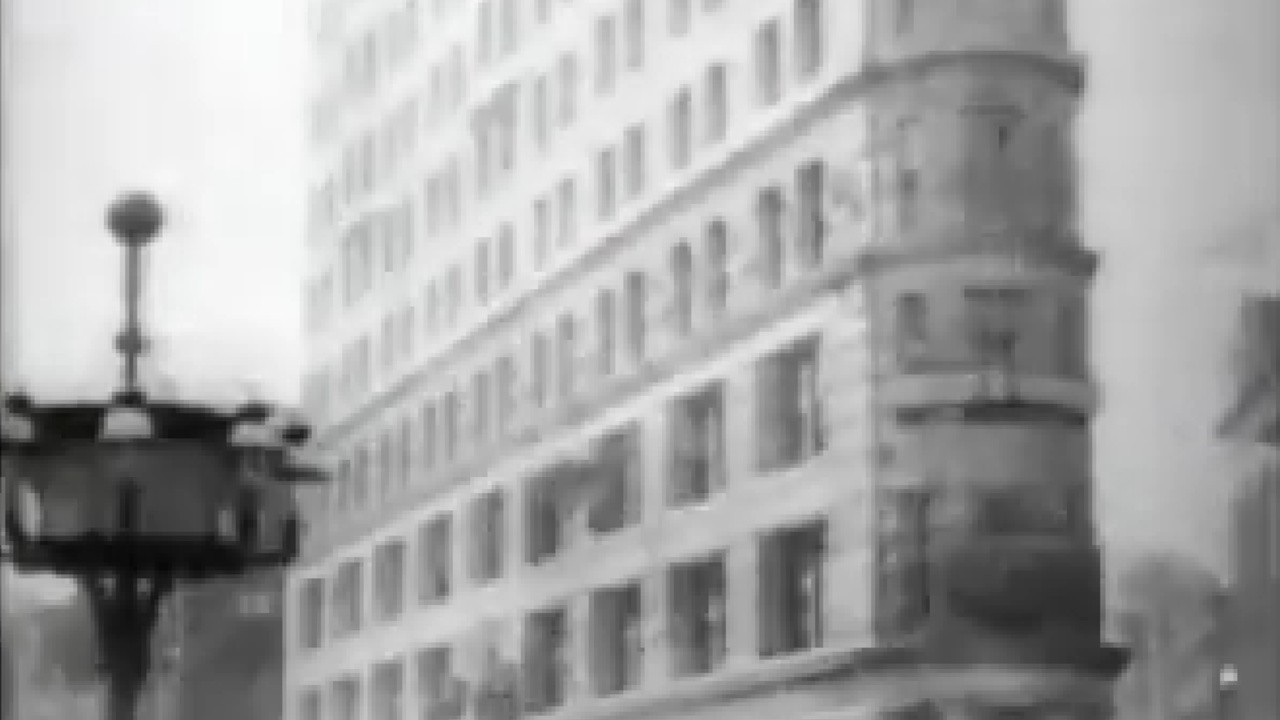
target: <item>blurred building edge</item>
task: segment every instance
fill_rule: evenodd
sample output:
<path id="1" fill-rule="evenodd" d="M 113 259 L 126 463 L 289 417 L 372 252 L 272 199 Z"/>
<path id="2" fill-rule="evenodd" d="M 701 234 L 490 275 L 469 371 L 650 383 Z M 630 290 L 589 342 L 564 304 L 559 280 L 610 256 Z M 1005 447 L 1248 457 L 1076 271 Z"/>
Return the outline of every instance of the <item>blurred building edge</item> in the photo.
<path id="1" fill-rule="evenodd" d="M 142 720 L 221 720 L 228 717 L 240 720 L 278 720 L 282 717 L 283 621 L 281 575 L 273 570 L 242 579 L 206 583 L 181 589 L 168 604 L 155 639 L 155 663 L 152 684 L 142 712 Z"/>
<path id="2" fill-rule="evenodd" d="M 1240 720 L 1277 717 L 1280 712 L 1280 293 L 1267 296 L 1247 296 L 1243 303 L 1235 350 L 1234 397 L 1219 430 L 1223 436 L 1255 447 L 1260 451 L 1245 481 L 1238 484 L 1233 505 L 1233 572 L 1232 613 L 1238 628 L 1235 651 L 1238 668 L 1238 682 L 1235 700 Z"/>

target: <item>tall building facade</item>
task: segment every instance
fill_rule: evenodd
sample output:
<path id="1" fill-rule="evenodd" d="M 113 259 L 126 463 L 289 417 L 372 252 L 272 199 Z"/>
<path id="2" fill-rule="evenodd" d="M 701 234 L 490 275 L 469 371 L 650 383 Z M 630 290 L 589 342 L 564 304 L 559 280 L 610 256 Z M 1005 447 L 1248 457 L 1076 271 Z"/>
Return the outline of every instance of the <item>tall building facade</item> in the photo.
<path id="1" fill-rule="evenodd" d="M 1091 509 L 1089 422 L 1097 400 L 1087 361 L 1087 298 L 1096 260 L 1075 234 L 1072 123 L 1083 71 L 1068 42 L 1061 0 L 922 2 L 906 0 L 415 0 L 331 2 L 315 6 L 315 163 L 307 293 L 310 368 L 305 392 L 336 482 L 308 500 L 306 556 L 287 578 L 286 717 L 299 720 L 675 717 L 884 718 L 1108 718 L 1120 654 L 1101 642 L 1102 589 Z"/>

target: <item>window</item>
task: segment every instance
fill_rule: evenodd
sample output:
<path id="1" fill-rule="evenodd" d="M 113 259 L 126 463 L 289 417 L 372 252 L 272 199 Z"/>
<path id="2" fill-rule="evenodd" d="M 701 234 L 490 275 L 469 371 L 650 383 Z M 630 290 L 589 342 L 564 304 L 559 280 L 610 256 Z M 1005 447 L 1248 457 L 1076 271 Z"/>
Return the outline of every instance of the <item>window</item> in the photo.
<path id="1" fill-rule="evenodd" d="M 477 52 L 478 60 L 481 65 L 487 64 L 494 58 L 493 28 L 494 22 L 492 8 L 488 0 L 483 0 L 478 7 L 477 30 Z"/>
<path id="2" fill-rule="evenodd" d="M 556 555 L 565 547 L 573 515 L 569 493 L 573 492 L 573 474 L 577 470 L 566 465 L 552 465 L 530 479 L 526 495 L 526 526 L 528 534 L 525 545 L 527 562 L 537 565 Z"/>
<path id="3" fill-rule="evenodd" d="M 625 136 L 626 192 L 632 198 L 639 196 L 644 190 L 647 178 L 646 165 L 646 158 L 647 152 L 645 130 L 643 124 L 636 124 L 627 129 Z"/>
<path id="4" fill-rule="evenodd" d="M 786 261 L 783 219 L 783 193 L 778 187 L 770 187 L 760 191 L 757 200 L 757 211 L 760 242 L 760 270 L 764 286 L 769 289 L 776 289 L 781 287 L 785 274 Z"/>
<path id="5" fill-rule="evenodd" d="M 669 8 L 669 30 L 673 36 L 682 36 L 688 34 L 691 28 L 692 20 L 692 0 L 668 0 Z"/>
<path id="6" fill-rule="evenodd" d="M 444 399 L 444 437 L 445 455 L 447 459 L 452 460 L 458 457 L 460 447 L 461 401 L 459 393 L 456 389 L 446 392 Z"/>
<path id="7" fill-rule="evenodd" d="M 488 302 L 490 290 L 490 256 L 489 241 L 481 240 L 475 248 L 474 265 L 475 290 L 477 302 L 483 304 Z"/>
<path id="8" fill-rule="evenodd" d="M 334 681 L 331 687 L 331 694 L 333 702 L 333 712 L 331 716 L 333 720 L 358 720 L 362 715 L 361 706 L 362 702 L 361 693 L 361 684 L 358 676 L 350 676 Z"/>
<path id="9" fill-rule="evenodd" d="M 309 578 L 303 581 L 298 602 L 299 608 L 299 635 L 301 647 L 306 650 L 313 650 L 318 648 L 323 644 L 324 632 L 324 612 L 325 608 L 324 597 L 324 580 L 320 578 Z"/>
<path id="10" fill-rule="evenodd" d="M 531 402 L 537 409 L 545 406 L 547 400 L 550 370 L 548 341 L 544 333 L 537 332 L 532 336 L 531 347 Z"/>
<path id="11" fill-rule="evenodd" d="M 617 206 L 616 167 L 615 151 L 611 148 L 600 150 L 597 156 L 597 209 L 599 217 L 603 220 L 607 220 L 613 216 Z"/>
<path id="12" fill-rule="evenodd" d="M 472 432 L 475 442 L 482 442 L 488 438 L 490 430 L 490 415 L 492 403 L 490 378 L 487 372 L 479 371 L 473 376 L 472 385 L 472 397 L 473 401 L 472 418 Z"/>
<path id="13" fill-rule="evenodd" d="M 410 419 L 406 416 L 402 418 L 399 424 L 399 429 L 397 445 L 399 452 L 399 467 L 396 474 L 399 485 L 402 487 L 408 484 L 413 471 L 414 449 Z"/>
<path id="14" fill-rule="evenodd" d="M 823 641 L 823 606 L 826 523 L 816 522 L 802 527 L 779 531 L 766 536 L 760 542 L 760 570 L 761 656 L 768 657 L 779 654 L 798 652 L 820 647 Z"/>
<path id="15" fill-rule="evenodd" d="M 669 572 L 670 618 L 669 627 L 672 634 L 673 671 L 676 676 L 683 677 L 705 674 L 722 666 L 726 657 L 727 615 L 725 566 L 721 555 L 702 560 L 674 565 Z"/>
<path id="16" fill-rule="evenodd" d="M 821 67 L 825 51 L 825 45 L 823 33 L 823 23 L 822 0 L 795 0 L 795 44 L 797 71 L 801 78 L 812 77 Z"/>
<path id="17" fill-rule="evenodd" d="M 505 355 L 497 361 L 494 372 L 497 379 L 497 421 L 500 428 L 504 430 L 512 423 L 517 408 L 516 387 L 517 378 L 515 359 L 509 355 Z"/>
<path id="18" fill-rule="evenodd" d="M 676 506 L 705 501 L 714 492 L 723 489 L 726 480 L 723 393 L 721 385 L 717 383 L 709 388 L 675 401 L 670 414 L 670 439 L 672 451 L 671 486 L 671 502 Z"/>
<path id="19" fill-rule="evenodd" d="M 706 232 L 708 277 L 708 303 L 711 314 L 716 317 L 723 316 L 727 308 L 729 285 L 728 252 L 728 224 L 722 219 L 715 219 L 708 223 Z"/>
<path id="20" fill-rule="evenodd" d="M 425 302 L 427 307 L 425 314 L 425 319 L 428 333 L 434 333 L 440 328 L 440 293 L 436 282 L 434 280 L 428 283 L 426 291 L 426 298 Z"/>
<path id="21" fill-rule="evenodd" d="M 454 675 L 452 650 L 446 646 L 432 646 L 419 651 L 416 658 L 417 687 L 421 709 L 419 716 L 424 720 L 461 720 L 465 716 L 468 698 L 464 684 Z"/>
<path id="22" fill-rule="evenodd" d="M 643 624 L 641 587 L 637 582 L 619 587 L 593 592 L 590 599 L 590 620 L 591 682 L 596 695 L 601 696 L 613 695 L 637 687 L 641 681 L 643 654 Z"/>
<path id="23" fill-rule="evenodd" d="M 687 335 L 692 332 L 694 321 L 694 276 L 692 251 L 687 243 L 681 242 L 674 247 L 671 254 L 671 266 L 674 300 L 674 322 L 677 333 Z"/>
<path id="24" fill-rule="evenodd" d="M 514 279 L 516 268 L 516 247 L 513 227 L 509 223 L 505 223 L 499 228 L 498 243 L 498 286 L 501 291 L 509 288 Z"/>
<path id="25" fill-rule="evenodd" d="M 571 671 L 568 614 L 562 606 L 529 614 L 526 620 L 524 634 L 526 638 L 523 667 L 524 673 L 523 680 L 527 711 L 534 713 L 545 712 L 563 705 L 567 698 Z"/>
<path id="26" fill-rule="evenodd" d="M 356 450 L 354 457 L 353 481 L 353 502 L 356 507 L 363 507 L 369 498 L 370 472 L 370 453 L 367 444 L 361 444 Z"/>
<path id="27" fill-rule="evenodd" d="M 576 118 L 576 101 L 578 90 L 578 72 L 576 60 L 572 55 L 566 54 L 561 56 L 558 64 L 559 86 L 559 119 L 561 127 L 568 126 Z"/>
<path id="28" fill-rule="evenodd" d="M 775 104 L 781 99 L 782 85 L 781 56 L 779 23 L 775 20 L 770 20 L 757 31 L 755 39 L 755 60 L 757 95 L 758 103 L 763 106 L 770 106 Z"/>
<path id="29" fill-rule="evenodd" d="M 913 28 L 916 12 L 916 5 L 914 0 L 895 0 L 896 3 L 894 24 L 895 30 L 900 35 L 910 32 Z"/>
<path id="30" fill-rule="evenodd" d="M 378 663 L 374 666 L 372 674 L 371 720 L 402 720 L 405 686 L 403 663 L 400 659 Z"/>
<path id="31" fill-rule="evenodd" d="M 1057 355 L 1060 372 L 1071 377 L 1081 376 L 1087 372 L 1088 360 L 1088 330 L 1087 307 L 1083 298 L 1077 297 L 1068 297 L 1061 300 L 1058 309 L 1058 333 L 1056 341 L 1058 345 Z"/>
<path id="32" fill-rule="evenodd" d="M 384 431 L 379 437 L 377 445 L 378 475 L 380 489 L 384 496 L 388 495 L 393 482 L 394 466 L 394 457 L 393 440 L 389 431 Z"/>
<path id="33" fill-rule="evenodd" d="M 715 63 L 708 68 L 706 78 L 707 92 L 706 138 L 708 143 L 715 143 L 723 140 L 727 136 L 729 115 L 728 74 L 726 65 L 722 63 Z"/>
<path id="34" fill-rule="evenodd" d="M 642 436 L 639 424 L 631 424 L 600 439 L 594 457 L 595 471 L 594 482 L 598 483 L 600 488 L 596 501 L 590 509 L 588 523 L 591 530 L 597 533 L 609 533 L 634 524 L 640 520 L 640 492 L 642 481 L 641 453 L 642 449 Z"/>
<path id="35" fill-rule="evenodd" d="M 821 400 L 818 375 L 819 339 L 810 337 L 760 361 L 757 366 L 759 419 L 760 425 L 757 440 L 762 470 L 769 471 L 794 466 L 820 453 L 825 447 L 825 431 L 821 414 Z"/>
<path id="36" fill-rule="evenodd" d="M 376 547 L 374 554 L 374 607 L 377 618 L 382 621 L 392 620 L 400 616 L 404 608 L 406 548 L 404 541 L 393 541 Z"/>
<path id="37" fill-rule="evenodd" d="M 558 239 L 560 247 L 570 247 L 576 239 L 576 232 L 578 220 L 577 215 L 576 188 L 573 178 L 566 178 L 561 180 L 558 187 L 559 227 Z"/>
<path id="38" fill-rule="evenodd" d="M 627 66 L 632 69 L 639 69 L 644 64 L 645 45 L 645 18 L 643 6 L 644 0 L 627 0 L 625 9 L 626 39 L 626 46 L 625 50 Z"/>
<path id="39" fill-rule="evenodd" d="M 595 306 L 598 370 L 601 376 L 609 376 L 614 373 L 616 362 L 616 329 L 615 316 L 616 310 L 614 292 L 610 289 L 602 289 L 597 294 Z"/>
<path id="40" fill-rule="evenodd" d="M 1029 303 L 1029 291 L 1025 288 L 983 288 L 971 287 L 964 290 L 966 309 L 969 319 L 969 341 L 976 360 L 986 363 L 1012 364 L 1017 359 L 1015 355 L 1023 318 Z"/>
<path id="41" fill-rule="evenodd" d="M 823 209 L 826 169 L 822 160 L 813 160 L 802 165 L 797 172 L 798 218 L 798 237 L 801 261 L 809 268 L 814 268 L 821 264 L 824 256 L 826 237 L 826 226 Z"/>
<path id="42" fill-rule="evenodd" d="M 546 147 L 550 138 L 549 97 L 548 80 L 546 74 L 540 74 L 533 80 L 532 101 L 532 114 L 533 136 L 535 147 L 542 149 Z"/>
<path id="43" fill-rule="evenodd" d="M 419 556 L 420 560 L 418 594 L 420 603 L 426 605 L 438 604 L 450 597 L 452 585 L 453 532 L 451 515 L 442 515 L 427 522 L 419 529 Z"/>
<path id="44" fill-rule="evenodd" d="M 930 603 L 928 575 L 929 512 L 930 498 L 926 492 L 918 489 L 883 490 L 878 497 L 877 558 L 876 622 L 878 634 L 887 639 L 902 637 L 919 629 L 929 613 Z"/>
<path id="45" fill-rule="evenodd" d="M 363 566 L 359 560 L 349 560 L 340 565 L 333 583 L 333 608 L 334 614 L 332 625 L 335 639 L 347 637 L 361 630 L 363 615 Z"/>
<path id="46" fill-rule="evenodd" d="M 501 0 L 500 11 L 501 18 L 500 29 L 500 50 L 503 56 L 509 55 L 516 49 L 518 42 L 518 21 L 517 0 Z"/>
<path id="47" fill-rule="evenodd" d="M 601 94 L 609 93 L 615 88 L 617 72 L 617 55 L 616 22 L 613 15 L 604 15 L 597 18 L 595 24 L 596 68 L 596 91 Z"/>
<path id="48" fill-rule="evenodd" d="M 435 466 L 438 458 L 438 448 L 437 443 L 438 431 L 438 418 L 436 404 L 428 403 L 423 406 L 421 413 L 421 425 L 422 459 L 424 467 L 431 468 Z"/>
<path id="49" fill-rule="evenodd" d="M 533 215 L 534 255 L 535 263 L 540 269 L 545 263 L 549 254 L 550 234 L 551 230 L 550 223 L 550 210 L 548 201 L 544 196 L 535 200 L 533 206 Z"/>
<path id="50" fill-rule="evenodd" d="M 678 169 L 686 167 L 692 159 L 692 136 L 693 126 L 691 94 L 687 87 L 679 91 L 674 98 L 671 105 L 670 118 L 671 157 L 673 166 Z"/>
<path id="51" fill-rule="evenodd" d="M 909 370 L 917 363 L 925 359 L 928 348 L 928 325 L 926 300 L 923 294 L 912 292 L 900 295 L 896 300 L 897 353 L 900 366 Z"/>
<path id="52" fill-rule="evenodd" d="M 646 354 L 647 335 L 646 300 L 646 285 L 645 276 L 642 271 L 629 271 L 626 277 L 625 292 L 626 314 L 626 329 L 628 344 L 628 349 L 633 361 L 640 362 Z"/>
<path id="53" fill-rule="evenodd" d="M 324 720 L 321 689 L 313 688 L 307 688 L 302 693 L 299 699 L 299 720 Z"/>
<path id="54" fill-rule="evenodd" d="M 461 316 L 462 304 L 462 294 L 463 276 L 462 269 L 456 265 L 449 269 L 447 280 L 448 305 L 447 310 L 448 322 L 450 326 L 455 326 Z"/>
<path id="55" fill-rule="evenodd" d="M 557 322 L 557 354 L 558 372 L 557 385 L 561 398 L 566 399 L 573 395 L 576 369 L 576 335 L 575 322 L 573 316 L 569 314 L 563 314 Z"/>
<path id="56" fill-rule="evenodd" d="M 472 538 L 472 558 L 471 573 L 472 579 L 480 583 L 486 583 L 498 579 L 504 571 L 505 545 L 505 517 L 504 500 L 500 491 L 494 489 L 474 501 L 471 508 Z"/>
<path id="57" fill-rule="evenodd" d="M 899 126 L 900 159 L 897 179 L 898 221 L 903 228 L 912 228 L 915 224 L 919 209 L 921 187 L 921 172 L 920 168 L 921 158 L 919 122 L 913 119 L 904 119 Z"/>

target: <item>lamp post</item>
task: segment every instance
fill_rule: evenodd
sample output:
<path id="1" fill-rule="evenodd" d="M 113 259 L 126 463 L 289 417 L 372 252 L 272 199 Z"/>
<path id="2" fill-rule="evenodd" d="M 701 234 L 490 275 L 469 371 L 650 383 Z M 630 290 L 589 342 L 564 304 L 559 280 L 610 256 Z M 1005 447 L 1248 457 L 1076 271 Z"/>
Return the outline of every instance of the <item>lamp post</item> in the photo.
<path id="1" fill-rule="evenodd" d="M 300 530 L 291 484 L 324 480 L 322 472 L 302 455 L 310 430 L 305 424 L 259 402 L 228 409 L 167 400 L 149 400 L 138 382 L 138 363 L 147 346 L 140 319 L 142 252 L 164 224 L 161 208 L 148 194 L 130 192 L 111 206 L 107 224 L 124 249 L 124 325 L 115 342 L 123 361 L 122 386 L 107 403 L 38 404 L 20 392 L 5 398 L 1 436 L 8 480 L 16 489 L 5 512 L 10 558 L 19 569 L 57 573 L 77 580 L 92 607 L 101 670 L 107 683 L 107 720 L 133 719 L 150 667 L 150 638 L 163 602 L 178 583 L 241 575 L 256 568 L 283 566 L 297 556 Z"/>

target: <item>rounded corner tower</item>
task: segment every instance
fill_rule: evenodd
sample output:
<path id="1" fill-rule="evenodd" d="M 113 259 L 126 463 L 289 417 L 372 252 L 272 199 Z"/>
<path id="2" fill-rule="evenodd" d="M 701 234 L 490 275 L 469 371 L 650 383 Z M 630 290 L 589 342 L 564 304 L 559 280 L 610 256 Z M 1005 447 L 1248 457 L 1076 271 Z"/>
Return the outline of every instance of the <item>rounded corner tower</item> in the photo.
<path id="1" fill-rule="evenodd" d="M 1080 240 L 1075 225 L 1075 169 L 1071 132 L 1085 71 L 1068 43 L 1063 0 L 928 2 L 881 0 L 870 3 L 868 69 L 877 76 L 866 102 L 871 139 L 892 162 L 879 170 L 878 184 L 892 201 L 867 252 L 863 288 L 871 324 L 878 433 L 881 642 L 909 647 L 929 678 L 918 702 L 902 712 L 941 718 L 1069 718 L 1081 720 L 1111 717 L 1111 685 L 1125 663 L 1123 652 L 1103 642 L 1103 565 L 1093 517 L 1090 422 L 1099 400 L 1088 362 L 1088 298 L 1098 258 Z"/>

